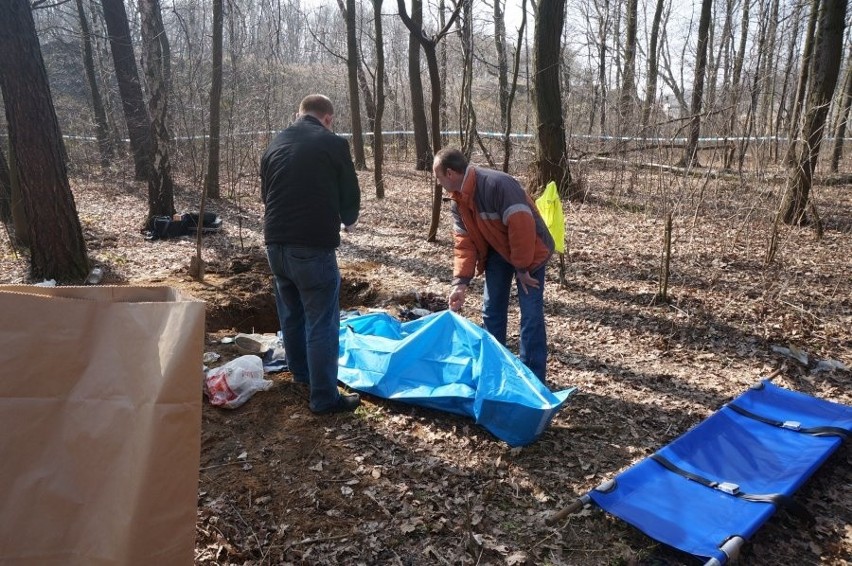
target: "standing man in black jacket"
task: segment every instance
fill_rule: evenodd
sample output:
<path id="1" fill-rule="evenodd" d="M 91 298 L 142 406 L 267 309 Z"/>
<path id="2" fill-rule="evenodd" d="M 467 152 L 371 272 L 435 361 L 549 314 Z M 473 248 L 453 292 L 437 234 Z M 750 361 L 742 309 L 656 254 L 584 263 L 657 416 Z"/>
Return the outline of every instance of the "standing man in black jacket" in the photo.
<path id="1" fill-rule="evenodd" d="M 335 251 L 340 243 L 339 231 L 342 222 L 345 231 L 353 231 L 359 215 L 360 190 L 347 141 L 331 132 L 334 113 L 332 102 L 325 95 L 313 94 L 302 99 L 296 121 L 275 137 L 261 159 L 261 195 L 265 205 L 264 234 L 268 261 L 275 280 L 279 313 L 288 364 L 296 382 L 310 384 L 310 409 L 318 414 L 352 411 L 361 403 L 358 394 L 341 395 L 337 388 L 337 377 L 339 346 L 339 302 L 340 276 Z"/>

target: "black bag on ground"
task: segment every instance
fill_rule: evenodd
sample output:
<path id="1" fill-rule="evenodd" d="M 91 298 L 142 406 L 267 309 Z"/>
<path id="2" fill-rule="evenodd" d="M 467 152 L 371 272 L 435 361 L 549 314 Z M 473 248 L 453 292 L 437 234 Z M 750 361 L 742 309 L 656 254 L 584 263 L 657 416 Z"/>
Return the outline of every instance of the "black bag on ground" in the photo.
<path id="1" fill-rule="evenodd" d="M 189 215 L 186 214 L 171 216 L 154 216 L 151 220 L 149 230 L 146 231 L 146 239 L 152 240 L 173 238 L 188 235 L 189 233 Z"/>
<path id="2" fill-rule="evenodd" d="M 219 230 L 222 224 L 222 220 L 215 212 L 205 212 L 203 216 L 202 227 L 202 232 L 214 232 Z M 199 220 L 199 213 L 195 212 L 191 212 L 184 215 L 187 219 L 189 233 L 194 233 L 197 231 Z"/>

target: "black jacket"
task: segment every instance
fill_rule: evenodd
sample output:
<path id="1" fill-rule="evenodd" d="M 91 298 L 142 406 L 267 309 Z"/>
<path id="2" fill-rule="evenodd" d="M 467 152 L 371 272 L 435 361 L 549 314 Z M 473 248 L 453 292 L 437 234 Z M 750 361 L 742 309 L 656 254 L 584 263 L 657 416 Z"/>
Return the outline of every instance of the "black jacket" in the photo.
<path id="1" fill-rule="evenodd" d="M 350 225 L 358 219 L 360 204 L 360 190 L 347 141 L 326 129 L 317 118 L 308 115 L 302 117 L 277 135 L 264 154 L 261 161 L 261 197 L 265 205 L 264 236 L 266 244 L 300 245 L 324 248 L 337 248 L 340 242 L 340 224 Z"/>

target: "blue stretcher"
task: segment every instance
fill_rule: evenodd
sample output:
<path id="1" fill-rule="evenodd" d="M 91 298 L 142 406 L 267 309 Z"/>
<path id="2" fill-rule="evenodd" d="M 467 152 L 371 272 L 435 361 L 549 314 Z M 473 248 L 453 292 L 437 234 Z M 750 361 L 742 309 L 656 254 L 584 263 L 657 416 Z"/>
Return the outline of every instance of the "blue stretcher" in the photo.
<path id="1" fill-rule="evenodd" d="M 338 379 L 353 389 L 380 397 L 472 417 L 481 426 L 511 446 L 522 446 L 534 442 L 546 428 L 575 389 L 552 392 L 515 356 L 486 331 L 451 311 L 442 311 L 404 324 L 385 313 L 374 313 L 345 319 L 341 322 Z"/>
<path id="2" fill-rule="evenodd" d="M 549 519 L 550 524 L 591 502 L 634 526 L 655 540 L 707 560 L 706 566 L 722 565 L 737 555 L 742 545 L 782 506 L 801 517 L 807 512 L 790 497 L 812 475 L 852 432 L 852 408 L 785 389 L 764 380 L 664 447 L 596 488 Z"/>

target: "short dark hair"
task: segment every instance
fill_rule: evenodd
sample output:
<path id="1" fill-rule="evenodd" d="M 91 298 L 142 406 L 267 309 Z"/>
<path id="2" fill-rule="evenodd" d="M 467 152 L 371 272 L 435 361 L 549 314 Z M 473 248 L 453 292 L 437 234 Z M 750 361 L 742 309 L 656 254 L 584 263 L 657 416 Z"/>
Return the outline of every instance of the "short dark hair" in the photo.
<path id="1" fill-rule="evenodd" d="M 466 172 L 469 162 L 465 156 L 460 150 L 453 148 L 444 148 L 437 153 L 435 157 L 435 162 L 440 168 L 443 171 L 450 169 L 462 174 Z"/>
<path id="2" fill-rule="evenodd" d="M 312 114 L 321 117 L 334 114 L 334 110 L 332 102 L 327 96 L 320 94 L 312 94 L 304 97 L 300 103 L 299 114 Z"/>

